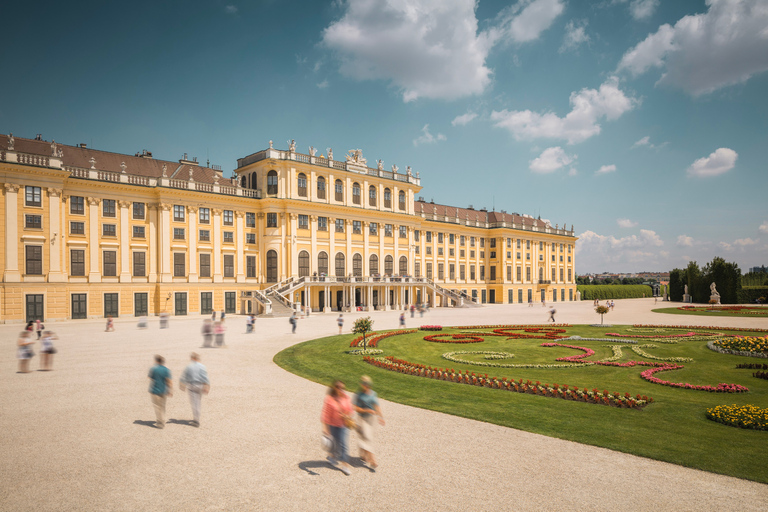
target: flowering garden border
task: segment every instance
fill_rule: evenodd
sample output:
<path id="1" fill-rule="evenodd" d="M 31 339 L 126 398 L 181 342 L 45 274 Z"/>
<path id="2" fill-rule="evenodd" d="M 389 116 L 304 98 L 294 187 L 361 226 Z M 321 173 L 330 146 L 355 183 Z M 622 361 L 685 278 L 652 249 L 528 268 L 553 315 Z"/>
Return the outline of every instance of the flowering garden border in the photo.
<path id="1" fill-rule="evenodd" d="M 638 328 L 654 328 L 677 329 L 717 330 L 724 329 L 722 330 L 757 332 L 768 332 L 768 329 L 760 328 L 750 328 L 728 327 L 706 326 L 682 325 L 671 326 L 667 325 L 647 324 L 633 324 L 633 327 Z"/>
<path id="2" fill-rule="evenodd" d="M 768 409 L 761 409 L 754 405 L 749 404 L 745 405 L 720 405 L 706 410 L 706 417 L 710 420 L 730 426 L 747 429 L 768 431 Z"/>
<path id="3" fill-rule="evenodd" d="M 404 334 L 408 334 L 418 332 L 415 330 L 399 330 L 397 331 L 393 331 L 387 332 L 368 338 L 367 339 L 367 348 L 376 348 L 381 340 L 389 337 Z M 350 343 L 350 347 L 358 347 L 358 344 L 364 340 L 364 336 L 359 336 Z"/>

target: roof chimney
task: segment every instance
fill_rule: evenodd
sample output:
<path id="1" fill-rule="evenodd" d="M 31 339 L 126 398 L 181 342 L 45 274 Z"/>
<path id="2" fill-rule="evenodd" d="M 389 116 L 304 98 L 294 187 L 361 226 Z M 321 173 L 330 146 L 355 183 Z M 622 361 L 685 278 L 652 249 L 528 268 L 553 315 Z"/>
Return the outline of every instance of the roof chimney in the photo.
<path id="1" fill-rule="evenodd" d="M 77 145 L 81 148 L 86 148 L 87 146 L 87 144 L 85 143 L 80 143 Z"/>

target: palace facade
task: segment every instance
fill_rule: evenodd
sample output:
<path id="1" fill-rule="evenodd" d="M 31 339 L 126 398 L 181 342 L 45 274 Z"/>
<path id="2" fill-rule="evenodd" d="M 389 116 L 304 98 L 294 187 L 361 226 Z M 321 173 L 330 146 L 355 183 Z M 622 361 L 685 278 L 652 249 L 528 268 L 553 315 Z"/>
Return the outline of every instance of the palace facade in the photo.
<path id="1" fill-rule="evenodd" d="M 146 150 L 131 156 L 45 141 L 0 135 L 0 179 L 3 183 L 0 264 L 3 279 L 0 322 L 20 322 L 37 318 L 45 320 L 171 314 L 250 313 L 284 314 L 299 308 L 315 311 L 400 309 L 417 302 L 438 306 L 474 306 L 486 303 L 504 303 L 572 301 L 576 297 L 574 231 L 529 216 L 436 204 L 417 197 L 421 187 L 419 173 L 369 166 L 359 149 L 351 151 L 340 162 L 327 155 L 297 153 L 293 141 L 287 151 L 269 148 L 239 159 L 234 178 L 225 178 L 221 169 L 184 157 L 178 161 L 157 160 Z"/>

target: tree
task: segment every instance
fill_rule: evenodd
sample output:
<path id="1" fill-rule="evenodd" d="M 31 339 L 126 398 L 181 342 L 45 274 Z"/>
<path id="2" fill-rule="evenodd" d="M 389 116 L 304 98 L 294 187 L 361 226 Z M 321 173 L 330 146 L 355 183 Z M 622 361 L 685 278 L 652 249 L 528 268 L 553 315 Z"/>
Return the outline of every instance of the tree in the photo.
<path id="1" fill-rule="evenodd" d="M 595 307 L 595 311 L 601 316 L 601 325 L 603 325 L 603 316 L 610 311 L 610 308 L 606 306 L 602 305 Z"/>
<path id="2" fill-rule="evenodd" d="M 684 282 L 688 287 L 688 292 L 691 296 L 693 302 L 700 303 L 707 303 L 709 299 L 708 286 L 705 285 L 703 280 L 701 270 L 696 261 L 690 261 L 685 270 L 685 278 Z"/>
<path id="3" fill-rule="evenodd" d="M 676 268 L 670 272 L 669 289 L 669 300 L 679 302 L 683 300 L 685 275 L 685 271 Z"/>
<path id="4" fill-rule="evenodd" d="M 364 318 L 360 318 L 355 321 L 353 328 L 354 333 L 363 335 L 363 346 L 365 350 L 367 347 L 366 334 L 372 331 L 373 322 L 369 316 Z"/>
<path id="5" fill-rule="evenodd" d="M 716 284 L 717 290 L 720 295 L 720 302 L 726 304 L 733 304 L 738 303 L 738 299 L 739 293 L 742 287 L 741 280 L 741 271 L 736 263 L 726 262 L 722 257 L 715 257 L 711 262 L 707 264 L 703 270 L 702 280 L 709 296 L 708 287 L 713 282 Z M 708 295 L 704 303 L 710 300 Z"/>

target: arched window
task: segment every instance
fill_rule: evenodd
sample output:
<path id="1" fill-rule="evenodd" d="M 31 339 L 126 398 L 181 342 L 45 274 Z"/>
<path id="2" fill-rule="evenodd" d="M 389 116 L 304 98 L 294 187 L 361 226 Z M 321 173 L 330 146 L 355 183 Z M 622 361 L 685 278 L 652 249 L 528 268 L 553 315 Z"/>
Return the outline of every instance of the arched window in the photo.
<path id="1" fill-rule="evenodd" d="M 251 172 L 250 183 L 250 188 L 255 190 L 258 188 L 257 185 L 257 174 L 258 173 L 254 172 L 252 174 Z"/>
<path id="2" fill-rule="evenodd" d="M 376 254 L 372 254 L 369 259 L 370 274 L 375 275 L 379 273 L 379 266 L 378 257 Z"/>
<path id="3" fill-rule="evenodd" d="M 268 172 L 267 177 L 267 195 L 277 195 L 278 191 L 278 176 L 276 171 L 273 170 Z"/>
<path id="4" fill-rule="evenodd" d="M 320 176 L 317 180 L 317 195 L 318 199 L 325 199 L 326 197 L 326 181 L 324 177 Z"/>
<path id="5" fill-rule="evenodd" d="M 385 188 L 384 191 L 384 207 L 387 208 L 391 208 L 392 206 L 392 200 L 391 191 L 389 188 Z"/>
<path id="6" fill-rule="evenodd" d="M 297 181 L 298 191 L 298 195 L 301 197 L 307 197 L 307 176 L 303 173 L 299 173 Z"/>
<path id="7" fill-rule="evenodd" d="M 399 209 L 401 210 L 405 210 L 406 208 L 406 196 L 404 191 L 400 191 L 399 194 Z"/>
<path id="8" fill-rule="evenodd" d="M 362 256 L 357 252 L 353 257 L 353 275 L 356 277 L 361 277 L 363 269 L 362 268 Z"/>
<path id="9" fill-rule="evenodd" d="M 247 188 L 247 178 L 244 174 L 241 178 L 241 187 L 243 188 Z"/>
<path id="10" fill-rule="evenodd" d="M 337 179 L 335 182 L 335 200 L 339 202 L 343 202 L 344 199 L 343 194 L 343 183 L 342 181 Z"/>
<path id="11" fill-rule="evenodd" d="M 376 187 L 372 185 L 369 188 L 369 206 L 376 207 L 377 205 L 377 194 Z"/>
<path id="12" fill-rule="evenodd" d="M 385 275 L 387 275 L 391 276 L 393 273 L 393 258 L 390 254 L 385 257 L 385 262 L 384 271 Z"/>
<path id="13" fill-rule="evenodd" d="M 301 251 L 298 256 L 298 262 L 299 268 L 298 266 L 299 277 L 309 276 L 310 270 L 310 257 L 308 251 Z"/>
<path id="14" fill-rule="evenodd" d="M 345 274 L 345 257 L 343 253 L 340 252 L 335 255 L 335 275 L 338 277 L 343 277 Z"/>
<path id="15" fill-rule="evenodd" d="M 407 275 L 408 273 L 408 264 L 407 259 L 405 256 L 401 256 L 399 260 L 399 274 L 402 275 Z"/>
<path id="16" fill-rule="evenodd" d="M 318 273 L 321 275 L 328 275 L 328 256 L 326 252 L 322 251 L 318 254 Z"/>
<path id="17" fill-rule="evenodd" d="M 359 183 L 354 182 L 353 185 L 352 191 L 353 195 L 353 203 L 357 205 L 361 205 L 361 188 L 359 184 Z"/>
<path id="18" fill-rule="evenodd" d="M 272 283 L 276 283 L 278 280 L 278 263 L 277 258 L 278 260 L 277 252 L 274 250 L 269 250 L 267 253 L 267 282 Z"/>

